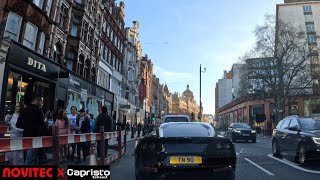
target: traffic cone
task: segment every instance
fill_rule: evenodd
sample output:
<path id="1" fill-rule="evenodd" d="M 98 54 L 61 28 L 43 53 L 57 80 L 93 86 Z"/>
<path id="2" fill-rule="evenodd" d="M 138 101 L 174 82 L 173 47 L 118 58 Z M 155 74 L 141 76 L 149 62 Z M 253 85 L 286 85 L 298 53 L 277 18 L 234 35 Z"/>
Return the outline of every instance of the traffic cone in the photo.
<path id="1" fill-rule="evenodd" d="M 89 160 L 89 165 L 96 166 L 97 164 L 96 157 L 95 156 L 94 145 L 95 144 L 91 143 L 90 151 Z"/>

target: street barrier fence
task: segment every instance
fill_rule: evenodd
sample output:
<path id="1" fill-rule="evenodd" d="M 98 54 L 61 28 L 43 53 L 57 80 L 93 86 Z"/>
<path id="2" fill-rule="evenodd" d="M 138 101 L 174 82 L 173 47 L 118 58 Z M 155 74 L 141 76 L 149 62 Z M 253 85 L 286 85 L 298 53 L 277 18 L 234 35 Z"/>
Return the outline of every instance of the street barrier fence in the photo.
<path id="1" fill-rule="evenodd" d="M 15 151 L 22 151 L 31 149 L 42 148 L 52 148 L 52 157 L 51 164 L 59 166 L 60 162 L 60 146 L 65 145 L 83 142 L 89 142 L 96 141 L 100 143 L 100 154 L 98 154 L 99 159 L 97 162 L 98 165 L 104 165 L 109 164 L 114 161 L 122 157 L 126 150 L 126 141 L 127 135 L 125 130 L 120 129 L 116 131 L 112 132 L 104 132 L 104 128 L 102 125 L 100 128 L 100 133 L 91 133 L 75 134 L 71 134 L 59 135 L 57 126 L 52 126 L 52 136 L 30 137 L 6 138 L 4 137 L 0 138 L 0 163 L 3 163 L 5 160 L 5 153 Z M 106 145 L 108 149 L 113 149 L 117 151 L 116 153 L 109 156 L 105 158 L 105 149 Z M 0 134 L 9 133 L 9 127 L 1 125 L 0 128 Z M 109 140 L 117 138 L 117 143 L 108 145 L 105 144 L 105 140 Z"/>

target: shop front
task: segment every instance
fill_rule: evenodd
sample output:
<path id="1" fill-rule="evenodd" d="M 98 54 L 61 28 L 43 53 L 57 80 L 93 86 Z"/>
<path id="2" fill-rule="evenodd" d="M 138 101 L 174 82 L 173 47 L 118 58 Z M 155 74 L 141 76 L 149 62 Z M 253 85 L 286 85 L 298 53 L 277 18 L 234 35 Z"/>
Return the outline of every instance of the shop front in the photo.
<path id="1" fill-rule="evenodd" d="M 5 111 L 1 111 L 1 117 L 4 117 L 9 111 L 13 111 L 16 103 L 21 102 L 27 105 L 31 103 L 32 96 L 35 94 L 40 95 L 44 97 L 44 105 L 42 109 L 44 113 L 48 110 L 52 110 L 55 109 L 56 102 L 54 98 L 57 93 L 56 85 L 59 78 L 60 69 L 59 65 L 47 58 L 31 50 L 16 42 L 10 42 L 10 46 L 7 54 L 5 63 L 1 64 L 4 66 L 3 80 L 1 86 L 2 89 L 1 94 L 0 108 Z"/>
<path id="2" fill-rule="evenodd" d="M 77 109 L 85 109 L 88 114 L 93 114 L 95 119 L 99 114 L 100 110 L 102 106 L 106 106 L 108 109 L 108 114 L 112 117 L 113 105 L 113 101 L 114 97 L 113 93 L 89 81 L 66 69 L 63 69 L 64 73 L 64 77 L 59 79 L 59 92 L 58 96 L 59 106 L 64 107 L 70 114 L 70 108 L 73 106 L 77 107 Z"/>

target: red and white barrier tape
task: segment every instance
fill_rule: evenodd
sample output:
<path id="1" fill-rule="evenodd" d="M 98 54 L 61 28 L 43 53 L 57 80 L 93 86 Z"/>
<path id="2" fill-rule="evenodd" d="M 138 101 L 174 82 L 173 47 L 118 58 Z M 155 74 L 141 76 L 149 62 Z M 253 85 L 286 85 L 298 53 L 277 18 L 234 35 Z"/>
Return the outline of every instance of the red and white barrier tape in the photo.
<path id="1" fill-rule="evenodd" d="M 9 126 L 0 126 L 0 133 L 8 133 L 9 131 Z"/>
<path id="2" fill-rule="evenodd" d="M 1 145 L 0 152 L 3 152 L 14 151 L 32 149 L 37 148 L 52 147 L 53 143 L 52 142 L 52 136 L 44 136 L 40 137 L 24 137 L 12 139 L 4 138 L 0 138 L 0 143 Z M 101 136 L 100 133 L 88 133 L 86 134 L 74 134 L 60 135 L 59 138 L 59 143 L 63 145 L 84 142 L 92 141 L 101 140 Z M 103 135 L 105 135 L 105 139 L 109 139 L 114 138 L 119 136 L 119 134 L 116 130 L 116 132 L 107 132 Z"/>
<path id="3" fill-rule="evenodd" d="M 39 148 L 48 147 L 52 147 L 52 137 L 50 136 L 45 136 L 41 137 L 28 137 L 11 139 L 7 138 L 1 138 L 0 141 L 1 146 L 0 150 L 0 154 L 2 152 L 16 151 L 21 150 L 25 150 Z"/>

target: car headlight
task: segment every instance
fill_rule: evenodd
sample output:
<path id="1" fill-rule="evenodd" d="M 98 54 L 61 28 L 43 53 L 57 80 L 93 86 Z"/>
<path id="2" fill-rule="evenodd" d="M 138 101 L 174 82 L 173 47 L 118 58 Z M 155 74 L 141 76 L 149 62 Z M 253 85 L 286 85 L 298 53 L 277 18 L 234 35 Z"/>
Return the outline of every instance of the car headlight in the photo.
<path id="1" fill-rule="evenodd" d="M 251 133 L 256 133 L 256 130 L 252 130 Z"/>
<path id="2" fill-rule="evenodd" d="M 238 133 L 242 133 L 241 132 L 240 130 L 234 130 L 234 132 Z"/>
<path id="3" fill-rule="evenodd" d="M 320 144 L 320 138 L 314 137 L 312 137 L 313 141 L 317 144 Z"/>

